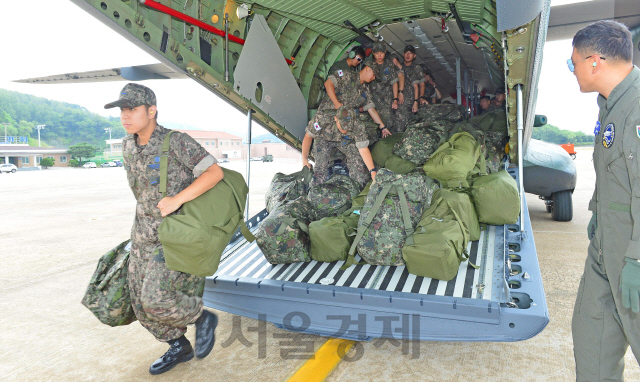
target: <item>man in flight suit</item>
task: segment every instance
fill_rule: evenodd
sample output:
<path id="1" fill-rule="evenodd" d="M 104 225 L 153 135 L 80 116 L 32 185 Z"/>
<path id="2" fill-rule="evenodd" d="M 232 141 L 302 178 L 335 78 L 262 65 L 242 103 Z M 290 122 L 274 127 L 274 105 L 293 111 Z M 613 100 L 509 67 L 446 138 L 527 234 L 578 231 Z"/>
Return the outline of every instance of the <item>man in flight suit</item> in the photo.
<path id="1" fill-rule="evenodd" d="M 568 61 L 569 68 L 575 75 L 582 92 L 598 92 L 599 118 L 594 132 L 596 136 L 593 158 L 596 175 L 595 191 L 588 207 L 594 213 L 588 229 L 590 241 L 584 272 L 581 279 L 573 315 L 572 328 L 577 381 L 623 381 L 624 356 L 630 344 L 637 359 L 640 355 L 640 262 L 640 70 L 632 64 L 633 49 L 630 31 L 623 25 L 613 21 L 601 20 L 582 29 L 574 36 L 572 56 Z"/>
<path id="2" fill-rule="evenodd" d="M 164 137 L 170 131 L 157 124 L 156 96 L 152 90 L 142 85 L 130 83 L 123 88 L 118 100 L 108 104 L 104 108 L 120 107 L 121 111 L 121 122 L 128 134 L 123 141 L 123 157 L 129 183 L 137 202 L 134 222 L 131 234 L 132 245 L 129 259 L 128 280 L 132 305 L 138 321 L 160 341 L 169 343 L 170 348 L 164 355 L 153 363 L 149 370 L 151 374 L 165 373 L 179 363 L 192 359 L 195 352 L 185 336 L 188 324 L 196 324 L 195 357 L 205 358 L 214 346 L 217 317 L 212 313 L 203 309 L 202 297 L 205 278 L 167 269 L 157 231 L 164 217 L 178 210 L 186 202 L 194 199 L 217 184 L 224 176 L 215 158 L 187 134 L 176 132 L 170 138 L 170 149 L 168 153 L 167 196 L 163 198 L 159 190 L 159 160 Z"/>

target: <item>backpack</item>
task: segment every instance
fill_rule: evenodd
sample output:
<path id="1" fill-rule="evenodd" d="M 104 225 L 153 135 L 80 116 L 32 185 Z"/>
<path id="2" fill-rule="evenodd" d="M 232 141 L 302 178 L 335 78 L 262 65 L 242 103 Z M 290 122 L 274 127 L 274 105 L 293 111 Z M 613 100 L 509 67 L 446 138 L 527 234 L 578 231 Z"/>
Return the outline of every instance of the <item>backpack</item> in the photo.
<path id="1" fill-rule="evenodd" d="M 271 212 L 273 210 L 279 205 L 296 199 L 307 194 L 309 186 L 312 180 L 313 174 L 311 170 L 305 166 L 302 170 L 289 175 L 278 173 L 274 176 L 266 193 L 265 198 L 267 212 Z"/>
<path id="2" fill-rule="evenodd" d="M 433 179 L 417 173 L 412 173 L 405 175 L 396 174 L 384 168 L 379 170 L 367 196 L 366 201 L 360 212 L 357 233 L 349 252 L 349 257 L 345 267 L 353 263 L 356 251 L 367 263 L 375 265 L 404 265 L 401 249 L 405 242 L 411 243 L 413 231 L 420 218 L 423 208 L 429 206 L 433 192 L 438 186 Z"/>
<path id="3" fill-rule="evenodd" d="M 137 320 L 131 304 L 130 292 L 127 279 L 130 248 L 130 240 L 128 239 L 109 251 L 99 259 L 97 267 L 90 281 L 81 303 L 86 307 L 103 323 L 113 327 L 117 326 L 126 325 Z"/>
<path id="4" fill-rule="evenodd" d="M 515 224 L 520 213 L 520 200 L 517 183 L 513 177 L 504 169 L 495 173 L 484 176 L 480 176 L 475 179 L 471 188 L 471 192 L 479 221 L 483 223 L 494 225 Z"/>
<path id="5" fill-rule="evenodd" d="M 360 191 L 359 185 L 349 177 L 344 175 L 334 174 L 331 178 L 322 184 L 311 187 L 307 196 L 308 201 L 315 211 L 315 221 L 330 216 L 336 216 L 344 212 L 351 207 L 352 200 Z"/>
<path id="6" fill-rule="evenodd" d="M 466 132 L 461 132 L 453 135 L 449 140 L 439 147 L 426 163 L 423 167 L 425 174 L 439 181 L 443 187 L 468 187 L 467 177 L 477 164 L 480 154 L 480 146 L 473 137 L 472 135 Z"/>
<path id="7" fill-rule="evenodd" d="M 508 134 L 504 131 L 487 131 L 485 137 L 485 145 L 487 169 L 490 173 L 497 173 L 501 168 L 502 159 L 505 155 L 505 146 L 508 142 Z"/>
<path id="8" fill-rule="evenodd" d="M 314 213 L 312 208 L 304 196 L 279 206 L 274 210 L 261 222 L 255 235 L 257 244 L 260 249 L 269 263 L 274 264 L 279 264 L 297 262 L 307 262 L 311 260 L 309 252 L 310 241 L 309 236 L 309 224 L 314 218 Z"/>
<path id="9" fill-rule="evenodd" d="M 393 154 L 401 158 L 411 162 L 417 165 L 423 165 L 436 151 L 442 142 L 446 140 L 443 124 L 435 120 L 426 127 L 412 127 L 407 129 L 402 136 L 402 140 L 395 144 Z"/>
<path id="10" fill-rule="evenodd" d="M 196 198 L 183 204 L 179 213 L 166 216 L 158 228 L 159 239 L 162 244 L 167 268 L 173 270 L 200 276 L 209 276 L 214 274 L 218 267 L 222 253 L 239 227 L 244 237 L 251 243 L 255 238 L 244 224 L 244 212 L 248 191 L 244 177 L 239 173 L 222 167 L 224 178 L 212 188 Z M 170 138 L 172 130 L 164 138 L 160 160 L 160 192 L 166 197 L 168 157 Z"/>
<path id="11" fill-rule="evenodd" d="M 467 246 L 470 239 L 470 235 L 467 223 L 473 219 L 471 215 L 472 205 L 468 194 L 445 190 L 436 190 L 445 192 L 435 194 L 431 206 L 425 210 L 413 236 L 413 243 L 405 245 L 402 250 L 408 272 L 419 276 L 448 281 L 452 279 L 457 275 L 461 261 L 468 260 Z"/>

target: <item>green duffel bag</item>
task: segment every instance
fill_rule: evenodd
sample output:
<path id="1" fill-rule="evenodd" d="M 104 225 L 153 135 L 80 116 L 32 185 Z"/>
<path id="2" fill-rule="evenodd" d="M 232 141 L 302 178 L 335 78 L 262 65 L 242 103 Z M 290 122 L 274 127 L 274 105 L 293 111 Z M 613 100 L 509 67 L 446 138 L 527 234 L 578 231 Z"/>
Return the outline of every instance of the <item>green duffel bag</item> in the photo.
<path id="1" fill-rule="evenodd" d="M 128 282 L 127 280 L 130 249 L 129 238 L 102 256 L 98 262 L 98 265 L 90 281 L 81 303 L 86 307 L 103 323 L 113 327 L 116 326 L 126 325 L 136 320 L 135 314 L 131 305 L 131 301 Z"/>
<path id="2" fill-rule="evenodd" d="M 244 212 L 248 191 L 244 177 L 239 173 L 222 167 L 224 178 L 212 188 L 196 198 L 182 205 L 179 212 L 165 217 L 158 229 L 158 236 L 163 247 L 165 262 L 168 269 L 200 276 L 209 276 L 214 274 L 218 267 L 222 253 L 239 227 L 244 237 L 251 242 L 255 239 L 244 223 Z M 172 131 L 165 136 L 162 149 L 163 153 L 160 160 L 160 192 L 165 198 L 167 187 L 167 155 L 163 154 L 169 151 L 169 139 Z"/>
<path id="3" fill-rule="evenodd" d="M 384 167 L 387 160 L 393 153 L 394 145 L 398 142 L 402 140 L 403 133 L 397 133 L 377 141 L 371 151 L 371 156 L 379 168 Z"/>
<path id="4" fill-rule="evenodd" d="M 425 174 L 439 181 L 443 187 L 451 188 L 456 187 L 469 187 L 467 180 L 468 175 L 474 168 L 480 155 L 480 146 L 470 133 L 464 132 L 453 134 L 450 139 L 440 146 L 423 167 Z"/>
<path id="5" fill-rule="evenodd" d="M 402 254 L 407 267 L 408 272 L 419 276 L 448 281 L 452 279 L 457 275 L 461 261 L 468 260 L 467 245 L 470 239 L 468 230 L 455 208 L 444 196 L 435 200 L 435 194 L 431 206 L 424 212 L 413 236 L 413 243 L 405 245 L 402 250 Z"/>
<path id="6" fill-rule="evenodd" d="M 302 170 L 292 174 L 287 175 L 287 174 L 278 173 L 273 177 L 265 196 L 266 209 L 269 213 L 281 204 L 294 200 L 302 196 L 306 196 L 313 177 L 313 173 L 308 167 L 304 166 Z"/>
<path id="7" fill-rule="evenodd" d="M 309 252 L 310 247 L 309 230 L 308 226 L 314 219 L 314 211 L 304 196 L 295 200 L 279 206 L 268 215 L 260 224 L 256 233 L 256 243 L 269 263 L 274 264 L 280 264 L 298 262 L 307 262 L 311 260 Z"/>
<path id="8" fill-rule="evenodd" d="M 307 199 L 315 211 L 315 220 L 319 220 L 326 217 L 335 216 L 341 214 L 350 208 L 352 204 L 352 199 L 357 196 L 360 191 L 359 185 L 349 177 L 344 175 L 334 174 L 331 178 L 322 184 L 310 188 Z"/>
<path id="9" fill-rule="evenodd" d="M 392 171 L 397 174 L 401 174 L 405 175 L 414 170 L 417 166 L 416 164 L 408 160 L 402 158 L 395 155 L 391 155 L 387 160 L 384 167 Z"/>
<path id="10" fill-rule="evenodd" d="M 310 255 L 313 260 L 324 262 L 345 261 L 348 256 L 349 250 L 354 240 L 359 218 L 358 214 L 353 213 L 347 216 L 326 217 L 318 221 L 313 222 L 309 225 L 310 247 Z"/>
<path id="11" fill-rule="evenodd" d="M 493 225 L 516 224 L 520 211 L 520 200 L 517 183 L 507 171 L 503 170 L 489 175 L 477 177 L 473 182 L 471 189 L 472 195 L 479 222 Z"/>
<path id="12" fill-rule="evenodd" d="M 450 207 L 456 211 L 466 229 L 469 233 L 469 241 L 475 241 L 480 239 L 481 229 L 472 199 L 468 191 L 462 192 L 458 192 L 453 190 L 443 189 L 437 189 L 433 195 L 433 201 L 443 197 L 448 202 Z"/>

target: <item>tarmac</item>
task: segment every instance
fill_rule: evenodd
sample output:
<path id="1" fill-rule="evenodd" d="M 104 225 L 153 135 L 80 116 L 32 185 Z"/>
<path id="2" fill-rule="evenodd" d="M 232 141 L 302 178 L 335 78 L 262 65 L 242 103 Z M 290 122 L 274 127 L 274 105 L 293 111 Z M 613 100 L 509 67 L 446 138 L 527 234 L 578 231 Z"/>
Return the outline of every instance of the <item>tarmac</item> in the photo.
<path id="1" fill-rule="evenodd" d="M 207 358 L 182 364 L 160 376 L 150 376 L 147 367 L 167 350 L 167 345 L 159 342 L 137 323 L 114 329 L 101 324 L 80 302 L 100 256 L 130 236 L 135 204 L 123 168 L 72 169 L 68 168 L 51 168 L 47 170 L 0 174 L 0 213 L 4 220 L 0 243 L 0 374 L 2 381 L 191 381 L 208 380 L 231 381 L 287 381 L 328 338 L 286 332 L 270 324 L 259 334 L 248 330 L 259 325 L 258 321 L 217 311 L 220 318 L 215 348 Z M 586 227 L 591 215 L 587 208 L 595 183 L 591 148 L 582 148 L 577 153 L 578 183 L 573 195 L 574 217 L 571 222 L 555 222 L 536 195 L 526 195 L 550 314 L 550 323 L 544 331 L 530 340 L 512 343 L 462 342 L 422 342 L 409 344 L 373 341 L 361 343 L 362 357 L 356 361 L 341 361 L 326 381 L 400 381 L 413 380 L 436 381 L 570 381 L 575 380 L 571 332 L 571 317 L 588 244 Z M 254 215 L 264 207 L 264 194 L 275 172 L 291 173 L 302 168 L 299 161 L 277 159 L 272 163 L 251 162 L 250 212 Z M 625 380 L 640 380 L 640 369 L 630 349 L 626 356 Z M 246 338 L 244 342 L 231 336 L 234 319 Z M 419 346 L 419 357 L 412 358 L 413 351 L 403 355 L 403 345 Z M 243 173 L 247 162 L 232 162 L 223 165 Z M 258 344 L 258 335 L 266 336 L 266 348 Z M 195 329 L 190 327 L 187 337 L 193 341 Z"/>

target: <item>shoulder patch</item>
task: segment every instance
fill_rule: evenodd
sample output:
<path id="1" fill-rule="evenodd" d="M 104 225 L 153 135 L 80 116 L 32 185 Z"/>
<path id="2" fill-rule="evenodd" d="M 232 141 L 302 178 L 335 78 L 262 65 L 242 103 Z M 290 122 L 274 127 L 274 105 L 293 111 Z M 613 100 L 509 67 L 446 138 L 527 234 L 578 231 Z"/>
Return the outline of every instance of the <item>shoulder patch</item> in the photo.
<path id="1" fill-rule="evenodd" d="M 320 131 L 321 129 L 320 125 L 316 122 L 315 121 L 314 125 L 313 125 L 316 131 Z"/>
<path id="2" fill-rule="evenodd" d="M 613 123 L 609 123 L 606 127 L 603 134 L 602 143 L 605 148 L 610 148 L 612 145 L 614 141 L 615 137 L 615 127 Z"/>
<path id="3" fill-rule="evenodd" d="M 337 72 L 340 77 L 342 77 L 344 73 L 343 72 L 342 70 L 338 70 Z"/>
<path id="4" fill-rule="evenodd" d="M 601 125 L 599 121 L 597 121 L 594 131 L 594 135 L 597 136 L 599 134 L 601 127 Z"/>

